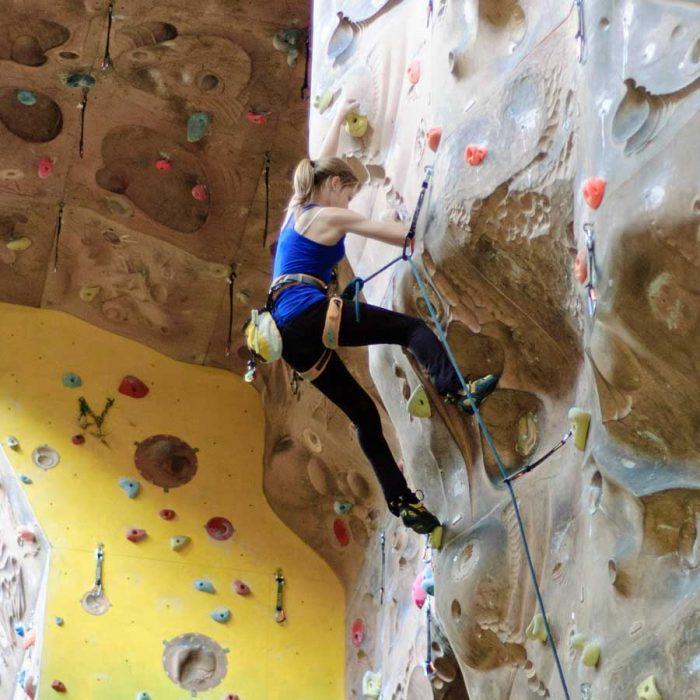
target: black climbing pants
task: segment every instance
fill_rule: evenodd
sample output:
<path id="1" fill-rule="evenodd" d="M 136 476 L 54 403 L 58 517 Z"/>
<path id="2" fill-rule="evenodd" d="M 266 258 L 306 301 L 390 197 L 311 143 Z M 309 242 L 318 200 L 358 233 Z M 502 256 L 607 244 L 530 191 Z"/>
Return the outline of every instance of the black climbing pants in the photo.
<path id="1" fill-rule="evenodd" d="M 339 346 L 361 346 L 377 344 L 397 344 L 409 349 L 428 374 L 439 393 L 457 392 L 462 388 L 459 379 L 439 339 L 422 319 L 363 303 L 360 304 L 360 320 L 356 322 L 354 302 L 343 302 L 339 336 Z M 405 479 L 392 455 L 383 433 L 379 412 L 374 402 L 352 375 L 334 351 L 322 374 L 312 383 L 347 415 L 355 426 L 360 446 L 373 467 L 387 502 L 411 493 Z M 300 372 L 307 371 L 318 361 L 325 350 L 321 339 L 329 300 L 322 300 L 302 312 L 280 328 L 283 342 L 283 358 L 291 367 Z"/>

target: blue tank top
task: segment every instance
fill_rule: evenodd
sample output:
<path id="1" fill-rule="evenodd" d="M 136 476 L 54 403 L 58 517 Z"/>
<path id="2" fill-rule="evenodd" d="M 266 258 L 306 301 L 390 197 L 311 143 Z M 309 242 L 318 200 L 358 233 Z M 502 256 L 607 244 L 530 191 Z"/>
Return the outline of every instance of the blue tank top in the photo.
<path id="1" fill-rule="evenodd" d="M 327 285 L 330 281 L 332 269 L 345 255 L 344 236 L 334 245 L 322 244 L 307 238 L 296 231 L 295 226 L 294 215 L 291 213 L 278 238 L 273 270 L 273 280 L 283 274 L 304 273 L 323 280 Z M 281 326 L 318 301 L 326 298 L 325 293 L 313 285 L 300 284 L 287 288 L 279 294 L 275 302 L 272 315 L 277 325 Z M 303 207 L 302 212 L 320 205 L 310 204 Z"/>

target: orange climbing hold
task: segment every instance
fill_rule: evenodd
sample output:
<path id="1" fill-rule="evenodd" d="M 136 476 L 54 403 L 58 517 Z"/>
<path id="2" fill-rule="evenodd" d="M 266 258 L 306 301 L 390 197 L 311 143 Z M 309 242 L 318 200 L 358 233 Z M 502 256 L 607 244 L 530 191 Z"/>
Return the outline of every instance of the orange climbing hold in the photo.
<path id="1" fill-rule="evenodd" d="M 427 142 L 428 146 L 432 151 L 436 152 L 439 146 L 441 140 L 442 134 L 442 127 L 433 127 L 428 130 L 427 135 Z"/>
<path id="2" fill-rule="evenodd" d="M 335 536 L 339 544 L 343 547 L 347 546 L 350 542 L 350 532 L 346 522 L 340 518 L 336 518 L 333 524 L 333 528 Z"/>
<path id="3" fill-rule="evenodd" d="M 365 633 L 363 619 L 358 618 L 353 622 L 352 629 L 352 642 L 354 646 L 359 647 L 363 642 Z"/>
<path id="4" fill-rule="evenodd" d="M 46 179 L 52 174 L 53 168 L 53 162 L 51 158 L 47 157 L 42 157 L 39 161 L 37 169 L 37 174 L 40 179 Z"/>
<path id="5" fill-rule="evenodd" d="M 249 121 L 254 124 L 261 126 L 267 124 L 267 115 L 264 113 L 254 111 L 250 110 L 252 111 L 247 111 L 246 116 Z"/>
<path id="6" fill-rule="evenodd" d="M 576 278 L 580 284 L 584 284 L 588 275 L 588 267 L 586 257 L 586 252 L 582 250 L 579 250 L 574 261 L 574 273 Z"/>
<path id="7" fill-rule="evenodd" d="M 54 680 L 51 684 L 52 689 L 56 691 L 57 692 L 65 693 L 67 689 L 65 685 L 62 681 L 58 680 Z"/>
<path id="8" fill-rule="evenodd" d="M 158 170 L 163 171 L 168 171 L 172 170 L 172 162 L 168 159 L 163 158 L 155 161 L 155 166 Z"/>
<path id="9" fill-rule="evenodd" d="M 594 209 L 598 208 L 602 202 L 606 187 L 606 180 L 596 177 L 587 179 L 583 184 L 582 189 L 583 197 L 589 206 Z"/>
<path id="10" fill-rule="evenodd" d="M 407 71 L 408 79 L 411 84 L 414 85 L 418 83 L 420 79 L 420 62 L 417 60 L 413 60 L 409 65 Z"/>
<path id="11" fill-rule="evenodd" d="M 465 150 L 464 158 L 467 163 L 473 166 L 476 166 L 482 163 L 488 152 L 487 148 L 474 145 L 468 145 Z"/>
<path id="12" fill-rule="evenodd" d="M 198 201 L 205 201 L 207 198 L 207 190 L 205 186 L 201 184 L 198 184 L 193 187 L 191 192 L 194 199 Z"/>

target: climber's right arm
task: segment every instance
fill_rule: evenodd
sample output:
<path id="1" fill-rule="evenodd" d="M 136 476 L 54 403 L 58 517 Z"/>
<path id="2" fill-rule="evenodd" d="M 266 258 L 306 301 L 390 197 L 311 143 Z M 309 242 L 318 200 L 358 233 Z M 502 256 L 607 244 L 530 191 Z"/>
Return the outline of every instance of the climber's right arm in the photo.
<path id="1" fill-rule="evenodd" d="M 401 223 L 380 221 L 369 219 L 356 212 L 349 209 L 337 208 L 327 208 L 324 217 L 324 224 L 336 230 L 339 238 L 347 232 L 351 232 L 370 239 L 377 240 L 396 246 L 403 246 L 409 227 Z"/>

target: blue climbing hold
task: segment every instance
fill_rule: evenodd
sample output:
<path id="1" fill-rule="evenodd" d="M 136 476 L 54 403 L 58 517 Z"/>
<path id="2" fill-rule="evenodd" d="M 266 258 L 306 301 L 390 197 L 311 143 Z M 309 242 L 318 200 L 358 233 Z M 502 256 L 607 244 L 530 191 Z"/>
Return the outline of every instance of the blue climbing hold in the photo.
<path id="1" fill-rule="evenodd" d="M 194 588 L 199 591 L 209 593 L 216 593 L 213 585 L 209 580 L 203 579 L 199 579 L 194 582 Z"/>
<path id="2" fill-rule="evenodd" d="M 27 90 L 18 90 L 17 93 L 17 98 L 20 103 L 26 106 L 33 106 L 37 101 L 37 97 L 35 93 L 31 91 Z"/>
<path id="3" fill-rule="evenodd" d="M 19 625 L 15 626 L 15 631 L 19 637 L 24 637 L 25 631 L 24 627 L 22 625 Z"/>
<path id="4" fill-rule="evenodd" d="M 149 693 L 145 691 L 141 691 L 136 694 L 136 700 L 151 700 L 151 697 Z"/>
<path id="5" fill-rule="evenodd" d="M 224 623 L 228 621 L 231 617 L 231 613 L 229 609 L 222 608 L 215 610 L 210 613 L 210 617 L 215 621 L 220 623 Z"/>
<path id="6" fill-rule="evenodd" d="M 66 84 L 70 87 L 90 88 L 95 85 L 95 79 L 91 74 L 76 72 L 67 76 L 65 80 Z"/>
<path id="7" fill-rule="evenodd" d="M 64 622 L 63 618 L 59 616 L 55 616 L 54 619 L 55 624 L 60 627 L 61 626 L 63 626 Z"/>
<path id="8" fill-rule="evenodd" d="M 422 582 L 421 585 L 422 588 L 425 593 L 430 596 L 434 596 L 434 574 L 432 568 L 429 566 L 424 569 Z"/>
<path id="9" fill-rule="evenodd" d="M 72 372 L 67 372 L 63 374 L 62 382 L 64 386 L 70 388 L 76 388 L 82 386 L 82 381 L 80 377 L 76 374 Z"/>
<path id="10" fill-rule="evenodd" d="M 32 484 L 33 480 L 29 477 L 23 474 L 22 473 L 19 477 L 20 481 L 25 484 Z"/>
<path id="11" fill-rule="evenodd" d="M 124 477 L 119 479 L 119 484 L 120 488 L 124 491 L 129 498 L 132 499 L 136 497 L 140 490 L 140 483 L 136 480 Z"/>
<path id="12" fill-rule="evenodd" d="M 187 140 L 192 143 L 197 142 L 206 136 L 211 122 L 211 114 L 204 112 L 195 112 L 188 118 L 187 131 Z"/>
<path id="13" fill-rule="evenodd" d="M 336 501 L 334 504 L 334 510 L 336 514 L 341 515 L 345 515 L 351 511 L 353 507 L 353 504 L 347 501 Z"/>

